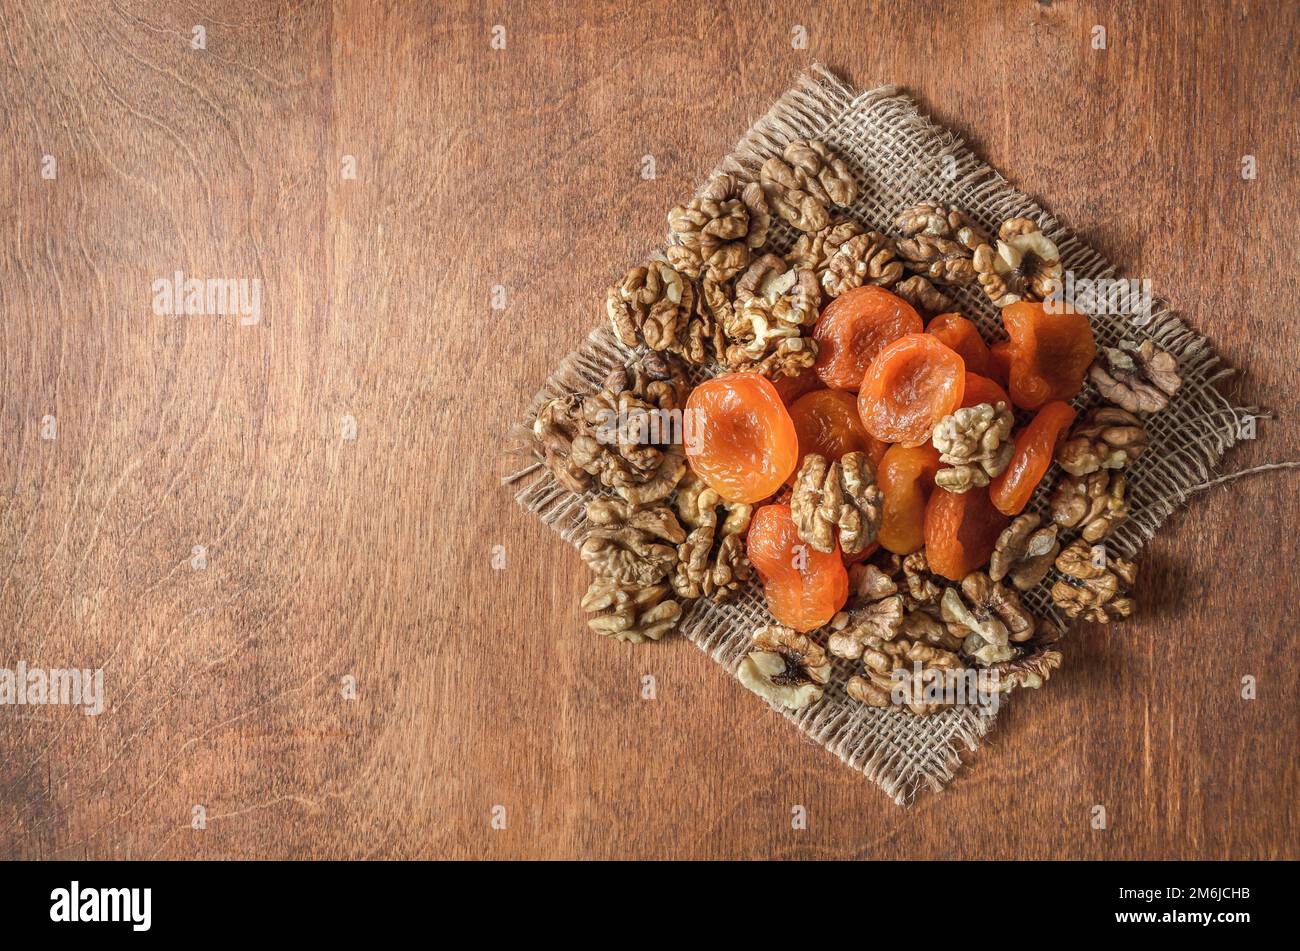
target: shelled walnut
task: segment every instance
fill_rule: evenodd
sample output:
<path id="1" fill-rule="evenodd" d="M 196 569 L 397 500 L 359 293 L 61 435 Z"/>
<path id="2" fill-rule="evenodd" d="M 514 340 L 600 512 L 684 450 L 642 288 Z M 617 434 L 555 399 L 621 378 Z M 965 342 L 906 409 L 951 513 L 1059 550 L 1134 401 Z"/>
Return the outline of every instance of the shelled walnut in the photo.
<path id="1" fill-rule="evenodd" d="M 683 406 L 690 386 L 681 367 L 676 361 L 657 353 L 651 352 L 635 358 L 623 366 L 612 368 L 603 381 L 604 392 L 630 396 L 643 403 L 661 410 L 675 409 Z"/>
<path id="2" fill-rule="evenodd" d="M 856 555 L 875 539 L 881 516 L 881 492 L 875 484 L 874 469 L 868 456 L 862 452 L 851 452 L 832 462 L 815 452 L 806 455 L 797 475 L 790 504 L 799 538 L 817 551 L 828 553 L 836 552 L 836 544 L 845 554 Z"/>
<path id="3" fill-rule="evenodd" d="M 891 288 L 892 292 L 906 301 L 924 317 L 928 317 L 953 310 L 953 304 L 950 298 L 938 291 L 930 281 L 920 275 L 914 275 L 900 281 Z"/>
<path id="4" fill-rule="evenodd" d="M 1057 570 L 1070 577 L 1056 582 L 1051 591 L 1053 600 L 1062 613 L 1072 619 L 1080 618 L 1098 623 L 1108 623 L 1116 619 L 1129 617 L 1134 610 L 1135 602 L 1129 593 L 1136 580 L 1137 569 L 1135 563 L 1116 557 L 1094 558 L 1094 549 L 1084 540 L 1076 540 L 1060 553 L 1056 561 Z"/>
<path id="5" fill-rule="evenodd" d="M 913 641 L 955 652 L 959 652 L 963 646 L 964 638 L 955 634 L 942 622 L 938 606 L 923 606 L 912 604 L 905 613 L 901 630 L 901 634 Z"/>
<path id="6" fill-rule="evenodd" d="M 749 264 L 754 252 L 765 243 L 772 217 L 762 186 L 755 182 L 744 183 L 734 175 L 723 173 L 712 179 L 699 195 L 684 206 L 674 207 L 669 213 L 670 243 L 666 253 L 669 262 L 681 273 L 691 278 L 698 278 L 710 273 L 722 280 L 727 280 Z"/>
<path id="7" fill-rule="evenodd" d="M 1007 577 L 1020 592 L 1030 590 L 1042 582 L 1060 549 L 1056 525 L 1041 527 L 1041 517 L 1035 513 L 1025 513 L 1015 518 L 998 538 L 990 560 L 989 576 L 992 581 L 1000 582 Z"/>
<path id="8" fill-rule="evenodd" d="M 756 359 L 750 359 L 742 350 L 729 348 L 727 363 L 733 371 L 757 373 L 771 380 L 777 380 L 782 377 L 794 377 L 813 366 L 817 355 L 817 342 L 810 337 L 797 336 L 775 338 L 770 342 L 763 355 Z"/>
<path id="9" fill-rule="evenodd" d="M 933 446 L 940 454 L 940 461 L 945 467 L 938 470 L 935 477 L 936 485 L 951 492 L 960 493 L 988 485 L 991 478 L 1001 474 L 1010 462 L 1014 447 L 1011 438 L 1014 417 L 1009 407 L 1002 401 L 995 405 L 987 403 L 962 408 L 945 417 L 935 425 L 932 435 Z"/>
<path id="10" fill-rule="evenodd" d="M 900 590 L 893 573 L 889 569 L 889 565 L 882 567 L 869 561 L 852 564 L 848 569 L 850 604 L 868 602 L 894 594 Z"/>
<path id="11" fill-rule="evenodd" d="M 673 353 L 692 365 L 708 364 L 720 358 L 724 351 L 721 323 L 716 308 L 729 308 L 731 299 L 724 283 L 711 273 L 707 274 L 700 286 L 665 261 L 655 259 L 642 266 L 630 269 L 621 281 L 607 289 L 606 311 L 616 336 L 626 346 L 631 348 L 643 343 L 653 351 Z"/>
<path id="12" fill-rule="evenodd" d="M 686 540 L 686 535 L 672 510 L 662 504 L 640 509 L 620 499 L 593 499 L 587 506 L 587 519 L 591 526 L 580 548 L 580 557 L 599 576 L 623 583 L 644 586 L 655 584 L 669 575 L 677 564 L 677 546 Z"/>
<path id="13" fill-rule="evenodd" d="M 1083 539 L 1091 544 L 1102 540 L 1129 515 L 1125 476 L 1119 471 L 1102 469 L 1084 476 L 1063 475 L 1054 486 L 1049 505 L 1053 520 L 1062 527 L 1079 530 Z"/>
<path id="14" fill-rule="evenodd" d="M 1021 300 L 1042 301 L 1057 290 L 1064 272 L 1057 246 L 1042 233 L 1038 225 L 1028 218 L 1014 218 L 1003 223 L 999 229 L 996 246 L 986 242 L 975 248 L 972 264 L 979 283 L 995 306 L 1004 307 Z"/>
<path id="15" fill-rule="evenodd" d="M 752 322 L 760 317 L 767 323 L 796 328 L 808 327 L 815 323 L 819 315 L 821 295 L 815 273 L 810 270 L 787 267 L 783 258 L 773 253 L 766 253 L 754 261 L 737 279 L 735 287 L 735 305 L 740 317 L 746 309 L 752 309 L 758 317 L 741 317 Z"/>
<path id="16" fill-rule="evenodd" d="M 1015 656 L 1013 644 L 1027 641 L 1034 633 L 1035 617 L 1023 607 L 1015 591 L 993 580 L 985 572 L 977 571 L 965 576 L 959 588 L 945 588 L 941 602 L 941 617 L 954 635 L 965 637 L 962 652 L 983 666 L 1008 660 Z"/>
<path id="17" fill-rule="evenodd" d="M 594 633 L 632 643 L 641 643 L 647 640 L 657 641 L 674 628 L 681 614 L 681 606 L 672 596 L 671 587 L 666 583 L 643 585 L 617 581 L 611 578 L 597 577 L 592 582 L 581 603 L 583 610 L 593 615 L 587 624 Z"/>
<path id="18" fill-rule="evenodd" d="M 1032 689 L 1039 689 L 1050 679 L 1052 672 L 1060 667 L 1063 659 L 1062 651 L 1049 646 L 1039 646 L 1012 658 L 989 666 L 988 670 L 997 674 L 997 690 L 1001 693 L 1009 693 L 1017 688 Z"/>
<path id="19" fill-rule="evenodd" d="M 974 249 L 988 239 L 957 207 L 929 200 L 905 210 L 895 218 L 895 226 L 902 236 L 896 242 L 897 251 L 907 268 L 919 277 L 941 283 L 960 284 L 974 281 L 976 276 L 972 260 Z"/>
<path id="20" fill-rule="evenodd" d="M 717 492 L 691 474 L 678 489 L 676 503 L 680 520 L 691 532 L 678 548 L 678 560 L 672 579 L 673 587 L 678 596 L 685 599 L 705 597 L 721 602 L 733 599 L 753 574 L 742 539 L 752 513 L 752 505 L 724 501 Z"/>
<path id="21" fill-rule="evenodd" d="M 687 324 L 681 351 L 686 361 L 697 365 L 705 363 L 725 361 L 727 342 L 725 328 L 734 318 L 734 281 L 723 281 L 710 273 L 700 279 L 695 315 Z"/>
<path id="22" fill-rule="evenodd" d="M 972 222 L 966 214 L 956 207 L 934 200 L 923 202 L 904 210 L 895 218 L 894 226 L 903 237 L 932 236 L 953 240 L 971 252 L 980 245 L 988 242 L 988 238 L 980 228 Z"/>
<path id="23" fill-rule="evenodd" d="M 922 716 L 938 712 L 945 704 L 930 699 L 926 676 L 939 672 L 950 675 L 966 668 L 955 652 L 914 641 L 903 635 L 891 640 L 870 639 L 863 652 L 863 674 L 851 677 L 844 688 L 848 696 L 873 707 L 890 708 L 900 701 L 915 715 Z M 918 663 L 921 667 L 920 675 L 915 668 Z"/>
<path id="24" fill-rule="evenodd" d="M 818 319 L 821 293 L 813 271 L 787 268 L 783 259 L 774 254 L 765 254 L 750 265 L 736 283 L 734 304 L 723 327 L 728 343 L 724 360 L 731 369 L 761 372 L 768 376 L 793 375 L 813 364 L 816 354 L 816 342 L 804 334 Z"/>
<path id="25" fill-rule="evenodd" d="M 533 428 L 536 438 L 547 450 L 545 460 L 560 481 L 575 468 L 597 478 L 629 502 L 648 504 L 669 496 L 686 470 L 684 447 L 661 429 L 665 412 L 682 408 L 689 386 L 677 359 L 651 351 L 627 367 L 616 369 L 607 377 L 602 391 L 580 397 L 564 396 L 543 405 Z M 567 451 L 553 449 L 569 439 Z"/>
<path id="26" fill-rule="evenodd" d="M 665 261 L 652 260 L 646 264 L 630 269 L 619 282 L 607 289 L 606 311 L 616 336 L 627 347 L 635 347 L 641 343 L 656 351 L 671 350 L 679 344 L 684 330 L 696 309 L 695 286 L 691 281 Z"/>
<path id="27" fill-rule="evenodd" d="M 1153 413 L 1163 410 L 1181 385 L 1177 361 L 1171 354 L 1156 347 L 1153 341 L 1146 340 L 1139 343 L 1125 339 L 1116 347 L 1104 347 L 1089 371 L 1090 378 L 1104 398 L 1131 413 Z"/>
<path id="28" fill-rule="evenodd" d="M 830 225 L 830 209 L 835 206 L 848 206 L 857 198 L 858 187 L 845 163 L 823 142 L 816 140 L 796 140 L 788 144 L 780 157 L 770 157 L 761 167 L 760 180 L 769 205 L 773 211 L 797 229 L 806 232 L 817 232 Z"/>
<path id="29" fill-rule="evenodd" d="M 828 637 L 827 648 L 833 655 L 848 659 L 860 659 L 867 642 L 874 637 L 884 641 L 892 640 L 902 629 L 905 611 L 903 597 L 899 592 L 895 582 L 873 565 L 866 565 L 855 586 L 855 595 L 849 608 L 836 614 L 829 623 L 832 632 Z"/>
<path id="30" fill-rule="evenodd" d="M 931 571 L 923 548 L 922 549 L 905 556 L 894 556 L 889 559 L 890 564 L 897 564 L 904 586 L 912 604 L 923 606 L 938 606 L 943 592 L 943 586 Z"/>
<path id="31" fill-rule="evenodd" d="M 737 677 L 745 687 L 772 702 L 791 708 L 803 708 L 821 699 L 824 687 L 831 675 L 832 667 L 823 649 L 807 636 L 778 625 L 759 628 L 751 637 L 753 648 L 741 662 L 737 670 Z"/>
<path id="32" fill-rule="evenodd" d="M 897 260 L 897 250 L 892 239 L 876 231 L 870 231 L 851 237 L 840 245 L 830 257 L 825 269 L 819 274 L 821 286 L 828 297 L 836 297 L 851 289 L 868 284 L 888 287 L 896 283 L 903 275 L 903 264 Z"/>
<path id="33" fill-rule="evenodd" d="M 1121 469 L 1141 455 L 1149 443 L 1141 419 L 1126 410 L 1111 406 L 1097 406 L 1073 428 L 1069 436 L 1057 449 L 1056 459 L 1064 470 L 1074 476 L 1083 476 L 1101 469 Z"/>
<path id="34" fill-rule="evenodd" d="M 865 229 L 851 218 L 834 219 L 824 228 L 815 232 L 801 233 L 792 248 L 785 256 L 786 263 L 792 268 L 810 270 L 818 274 L 819 279 L 828 266 L 831 259 L 842 245 L 850 239 L 863 234 Z"/>
<path id="35" fill-rule="evenodd" d="M 898 239 L 896 245 L 898 254 L 910 270 L 934 282 L 954 284 L 968 283 L 975 280 L 976 274 L 970 250 L 958 242 L 947 238 L 924 234 L 920 234 L 914 237 Z"/>
<path id="36" fill-rule="evenodd" d="M 575 393 L 549 400 L 540 407 L 532 426 L 533 435 L 538 445 L 543 463 L 551 472 L 558 483 L 571 492 L 580 493 L 586 490 L 591 482 L 591 475 L 572 459 L 572 445 L 575 438 L 584 432 L 585 424 L 582 415 L 582 397 Z"/>

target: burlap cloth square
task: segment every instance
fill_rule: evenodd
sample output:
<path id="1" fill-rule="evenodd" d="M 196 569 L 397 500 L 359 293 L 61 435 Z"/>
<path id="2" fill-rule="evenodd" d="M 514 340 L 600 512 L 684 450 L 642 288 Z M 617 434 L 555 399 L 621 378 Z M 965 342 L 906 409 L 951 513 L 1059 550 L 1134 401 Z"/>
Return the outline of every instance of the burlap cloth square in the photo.
<path id="1" fill-rule="evenodd" d="M 823 138 L 851 166 L 862 193 L 848 213 L 867 227 L 889 231 L 897 212 L 922 200 L 938 199 L 958 205 L 990 233 L 1008 217 L 1032 217 L 1059 247 L 1065 267 L 1077 278 L 1116 277 L 1113 266 L 971 152 L 955 135 L 922 116 L 913 100 L 889 86 L 858 93 L 818 64 L 810 69 L 749 130 L 717 168 L 753 180 L 761 163 L 795 138 Z M 1149 338 L 1178 357 L 1184 383 L 1167 409 L 1147 419 L 1150 447 L 1128 471 L 1131 515 L 1107 541 L 1109 552 L 1131 558 L 1179 504 L 1203 485 L 1255 410 L 1231 406 L 1214 384 L 1233 371 L 1222 364 L 1209 344 L 1157 300 L 1148 321 L 1136 328 L 1128 315 L 1092 314 L 1098 344 L 1114 345 L 1122 338 Z M 963 752 L 974 752 L 996 719 L 967 706 L 926 717 L 867 707 L 847 697 L 843 688 L 853 665 L 840 660 L 823 700 L 799 711 L 772 708 L 852 768 L 861 771 L 899 804 L 909 804 L 922 789 L 941 790 L 961 765 Z M 690 607 L 679 626 L 683 635 L 733 675 L 755 628 L 771 621 L 756 583 L 735 602 L 721 606 L 703 598 Z M 525 435 L 541 402 L 563 393 L 596 391 L 609 370 L 631 355 L 603 325 L 565 359 L 535 397 L 523 422 L 513 430 L 514 451 L 530 452 Z M 577 495 L 561 487 L 534 458 L 520 469 L 516 455 L 514 470 L 503 480 L 516 488 L 516 500 L 575 546 L 582 540 L 588 494 Z M 944 288 L 958 310 L 976 320 L 987 340 L 1004 339 L 998 312 L 977 287 Z M 1047 593 L 1055 574 L 1025 599 L 1030 607 L 1059 621 Z M 782 254 L 792 245 L 795 235 L 782 221 L 769 240 L 770 249 Z M 1090 385 L 1075 402 L 1081 413 L 1098 401 Z M 1052 479 L 1050 474 L 1029 509 L 1043 509 Z M 1029 702 L 1050 704 L 1050 684 Z M 611 284 L 630 262 L 611 262 Z M 593 299 L 593 323 L 604 309 Z M 1068 635 L 1063 644 L 1069 664 Z"/>

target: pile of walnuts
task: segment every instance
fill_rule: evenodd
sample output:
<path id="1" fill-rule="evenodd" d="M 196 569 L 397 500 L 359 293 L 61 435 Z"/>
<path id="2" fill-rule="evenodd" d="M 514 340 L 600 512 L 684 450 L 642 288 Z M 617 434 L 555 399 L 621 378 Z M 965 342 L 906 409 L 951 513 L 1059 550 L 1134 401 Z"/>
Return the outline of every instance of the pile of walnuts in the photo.
<path id="1" fill-rule="evenodd" d="M 927 316 L 953 309 L 944 288 L 976 285 L 995 307 L 1048 298 L 1064 275 L 1059 249 L 1030 218 L 1012 218 L 987 234 L 959 208 L 934 200 L 897 213 L 886 232 L 868 229 L 846 214 L 860 192 L 850 168 L 824 142 L 800 139 L 766 161 L 751 179 L 720 173 L 692 200 L 669 211 L 667 246 L 608 287 L 605 310 L 617 339 L 636 354 L 594 393 L 566 393 L 544 402 L 534 418 L 535 452 L 562 488 L 590 494 L 580 555 L 594 575 L 582 603 L 593 632 L 628 642 L 656 641 L 675 629 L 695 600 L 730 601 L 747 588 L 755 575 L 744 546 L 753 506 L 727 502 L 688 469 L 680 436 L 635 424 L 684 409 L 692 373 L 749 370 L 776 381 L 811 369 L 819 352 L 812 331 L 826 302 L 866 283 L 887 288 Z M 1027 609 L 1020 596 L 1052 580 L 1050 596 L 1063 616 L 1105 622 L 1131 615 L 1135 566 L 1105 553 L 1103 542 L 1129 514 L 1125 469 L 1148 445 L 1142 415 L 1163 410 L 1180 385 L 1176 361 L 1148 340 L 1103 348 L 1088 376 L 1106 401 L 1079 421 L 1055 453 L 1060 469 L 1045 515 L 1022 513 L 1001 533 L 989 563 L 955 583 L 931 573 L 923 550 L 904 556 L 873 550 L 883 506 L 871 459 L 859 451 L 832 460 L 809 452 L 784 492 L 801 542 L 817 552 L 840 552 L 853 559 L 849 602 L 821 632 L 801 633 L 773 623 L 759 628 L 737 671 L 742 684 L 776 704 L 798 708 L 820 701 L 838 666 L 853 669 L 842 681 L 847 696 L 871 706 L 928 714 L 945 706 L 920 690 L 925 672 L 996 671 L 999 691 L 1041 686 L 1061 663 L 1060 629 Z M 934 427 L 933 444 L 943 464 L 935 481 L 950 493 L 986 486 L 1006 469 L 1012 457 L 1013 413 L 1002 402 L 959 409 Z M 782 223 L 797 234 L 787 254 L 775 253 L 769 240 Z"/>

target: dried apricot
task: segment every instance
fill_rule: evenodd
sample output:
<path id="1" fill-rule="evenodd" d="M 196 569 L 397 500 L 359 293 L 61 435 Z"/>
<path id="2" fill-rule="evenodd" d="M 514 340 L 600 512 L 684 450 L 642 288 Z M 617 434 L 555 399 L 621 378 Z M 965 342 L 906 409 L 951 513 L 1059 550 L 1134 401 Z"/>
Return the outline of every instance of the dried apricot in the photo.
<path id="1" fill-rule="evenodd" d="M 770 613 L 780 623 L 801 632 L 813 630 L 825 624 L 843 607 L 848 595 L 848 576 L 838 548 L 832 553 L 820 553 L 799 539 L 789 505 L 768 504 L 758 509 L 753 516 L 747 537 L 747 554 L 762 582 Z"/>
<path id="2" fill-rule="evenodd" d="M 798 444 L 793 423 L 771 382 L 757 373 L 741 372 L 719 376 L 698 385 L 688 397 L 684 427 L 687 459 L 692 470 L 727 501 L 751 503 L 765 499 L 778 489 L 793 471 L 797 460 Z"/>
<path id="3" fill-rule="evenodd" d="M 841 549 L 842 559 L 846 568 L 858 563 L 864 562 L 870 558 L 881 547 L 879 542 L 872 542 L 868 546 L 858 553 L 851 555 L 846 553 Z"/>
<path id="4" fill-rule="evenodd" d="M 967 372 L 965 379 L 965 387 L 961 407 L 972 407 L 985 402 L 995 406 L 999 402 L 1004 402 L 1008 407 L 1012 406 L 1005 390 L 990 378 L 973 373 Z"/>
<path id="5" fill-rule="evenodd" d="M 1075 410 L 1064 402 L 1056 401 L 1045 404 L 1025 427 L 1014 436 L 1014 447 L 1011 461 L 1006 470 L 990 482 L 989 491 L 994 505 L 1003 513 L 1010 516 L 1017 515 L 1026 507 L 1051 464 L 1057 446 L 1067 433 L 1075 417 Z"/>
<path id="6" fill-rule="evenodd" d="M 882 493 L 882 517 L 877 539 L 882 547 L 897 554 L 909 554 L 921 548 L 924 543 L 924 519 L 927 500 L 934 487 L 934 477 L 941 465 L 939 453 L 930 443 L 915 447 L 889 446 L 877 468 L 877 484 Z"/>
<path id="7" fill-rule="evenodd" d="M 998 537 L 1010 523 L 1010 519 L 996 508 L 989 497 L 988 487 L 975 487 L 963 493 L 953 493 L 941 488 L 935 488 L 926 507 L 924 529 L 926 558 L 932 572 L 957 582 L 987 562 L 994 550 Z"/>
<path id="8" fill-rule="evenodd" d="M 815 370 L 828 387 L 857 391 L 871 362 L 886 345 L 906 334 L 922 332 L 923 322 L 915 309 L 901 298 L 875 285 L 866 285 L 850 290 L 831 301 L 823 311 L 812 333 L 819 347 Z"/>
<path id="9" fill-rule="evenodd" d="M 781 376 L 772 382 L 783 403 L 788 407 L 806 393 L 824 388 L 823 384 L 813 367 L 806 367 L 794 376 Z"/>
<path id="10" fill-rule="evenodd" d="M 975 324 L 960 314 L 952 312 L 936 315 L 926 327 L 926 332 L 932 334 L 962 357 L 968 371 L 986 376 L 988 375 L 989 349 Z"/>
<path id="11" fill-rule="evenodd" d="M 1010 338 L 1010 358 L 1008 390 L 1014 405 L 1027 409 L 1035 409 L 1052 400 L 1069 400 L 1079 393 L 1090 365 L 1096 355 L 1096 346 L 1087 315 L 1082 313 L 1050 313 L 1038 302 L 1020 301 L 1002 309 L 1003 322 Z"/>
<path id="12" fill-rule="evenodd" d="M 872 363 L 862 383 L 858 399 L 859 414 L 868 433 L 885 442 L 916 446 L 929 440 L 933 425 L 960 406 L 965 383 L 964 363 L 960 355 L 929 334 L 911 333 L 887 345 Z"/>
<path id="13" fill-rule="evenodd" d="M 842 390 L 821 389 L 807 394 L 796 401 L 789 410 L 797 435 L 799 452 L 795 472 L 809 452 L 820 454 L 830 460 L 838 459 L 846 453 L 858 451 L 867 453 L 873 464 L 877 464 L 887 448 L 886 444 L 877 440 L 865 431 L 859 418 L 856 397 Z"/>
<path id="14" fill-rule="evenodd" d="M 994 344 L 990 347 L 988 376 L 1004 388 L 1008 385 L 1009 378 L 1012 346 L 1010 341 L 1002 341 Z"/>

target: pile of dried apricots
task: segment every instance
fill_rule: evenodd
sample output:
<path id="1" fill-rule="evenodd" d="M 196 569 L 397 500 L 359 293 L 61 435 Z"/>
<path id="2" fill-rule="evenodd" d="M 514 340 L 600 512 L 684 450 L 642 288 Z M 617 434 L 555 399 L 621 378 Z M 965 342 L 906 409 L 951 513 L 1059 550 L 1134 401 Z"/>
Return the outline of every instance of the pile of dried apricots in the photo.
<path id="1" fill-rule="evenodd" d="M 694 200 L 669 212 L 669 246 L 609 289 L 606 308 L 616 335 L 630 355 L 596 393 L 565 393 L 543 404 L 534 425 L 538 456 L 566 489 L 592 493 L 581 555 L 596 574 L 583 602 L 595 632 L 632 642 L 660 639 L 697 600 L 732 601 L 757 579 L 773 623 L 759 625 L 736 674 L 746 686 L 780 706 L 802 707 L 819 701 L 840 669 L 847 696 L 872 706 L 932 714 L 952 701 L 921 688 L 937 674 L 984 670 L 1000 692 L 1042 685 L 1061 661 L 1058 625 L 1031 612 L 1020 598 L 1053 576 L 1049 598 L 1065 618 L 1105 622 L 1131 615 L 1135 566 L 1105 551 L 1105 539 L 1129 515 L 1125 469 L 1146 447 L 1145 415 L 1163 410 L 1180 385 L 1175 358 L 1145 339 L 1099 348 L 1088 317 L 1054 298 L 1064 269 L 1056 245 L 1028 218 L 1009 219 L 990 237 L 957 208 L 933 200 L 899 211 L 890 234 L 866 228 L 847 215 L 859 188 L 846 164 L 822 141 L 797 141 L 762 166 L 752 180 L 720 174 Z M 1000 312 L 1004 339 L 991 342 L 943 293 L 959 284 L 978 288 Z M 796 239 L 784 256 L 772 250 L 780 221 Z M 1080 420 L 1072 403 L 1102 397 Z"/>

